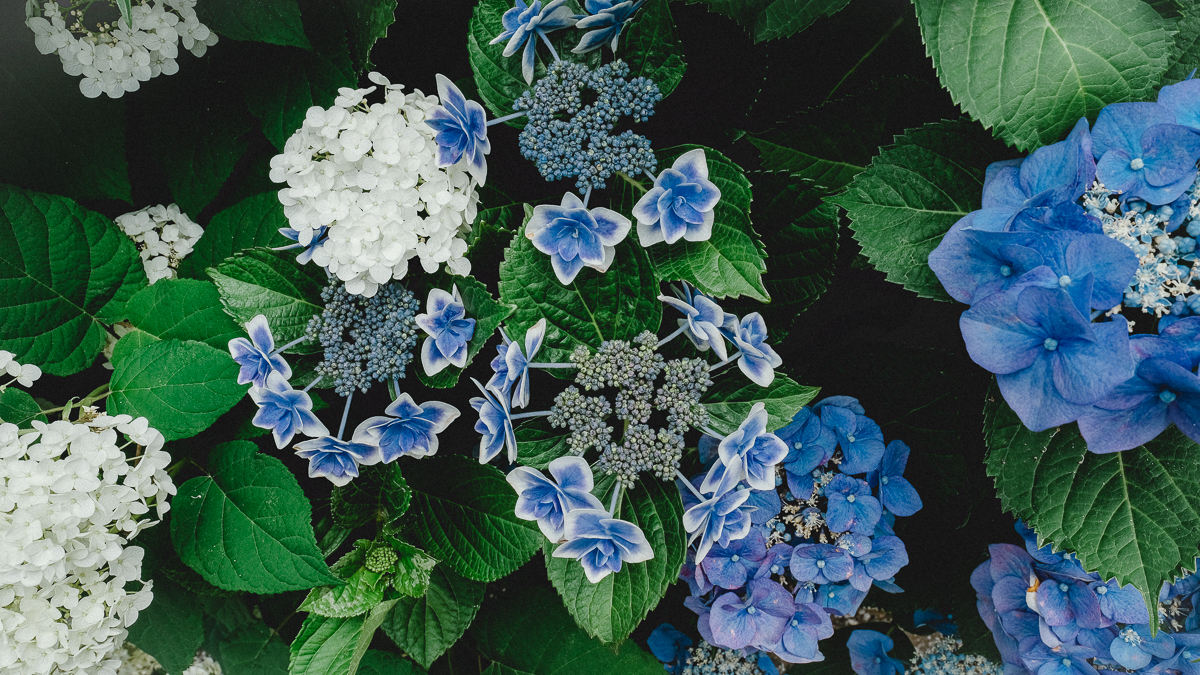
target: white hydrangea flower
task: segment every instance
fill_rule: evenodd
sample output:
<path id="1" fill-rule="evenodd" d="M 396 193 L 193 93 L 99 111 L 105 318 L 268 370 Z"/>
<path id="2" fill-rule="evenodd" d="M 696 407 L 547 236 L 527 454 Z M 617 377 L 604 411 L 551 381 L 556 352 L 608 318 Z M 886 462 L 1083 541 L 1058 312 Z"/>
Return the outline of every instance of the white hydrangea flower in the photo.
<path id="1" fill-rule="evenodd" d="M 168 206 L 158 205 L 118 216 L 114 222 L 137 244 L 148 279 L 151 284 L 162 278 L 174 278 L 180 261 L 193 250 L 195 244 L 203 233 L 203 229 L 179 209 L 177 205 L 173 204 Z"/>
<path id="2" fill-rule="evenodd" d="M 153 506 L 160 520 L 176 487 L 165 470 L 171 459 L 162 449 L 164 438 L 142 418 L 114 417 L 86 410 L 85 422 L 32 422 L 34 429 L 22 432 L 14 424 L 0 423 L 0 673 L 116 675 L 123 662 L 118 653 L 132 624 L 153 599 L 151 582 L 140 579 L 144 550 L 127 544 L 137 532 L 158 521 L 145 516 Z M 123 450 L 134 443 L 140 446 L 138 453 Z M 119 431 L 130 441 L 120 446 Z M 127 583 L 138 589 L 127 592 Z"/>
<path id="3" fill-rule="evenodd" d="M 130 17 L 132 28 L 122 20 L 90 27 L 84 23 L 83 9 L 71 13 L 69 25 L 63 15 L 63 7 L 52 1 L 40 6 L 31 1 L 27 6 L 27 26 L 34 32 L 36 48 L 43 54 L 57 53 L 67 74 L 82 77 L 79 86 L 85 97 L 94 98 L 104 94 L 115 99 L 137 90 L 141 83 L 159 75 L 177 73 L 178 43 L 198 57 L 218 41 L 217 35 L 197 19 L 194 0 L 135 0 Z"/>
<path id="4" fill-rule="evenodd" d="M 435 273 L 444 262 L 453 274 L 466 275 L 470 272 L 465 236 L 476 216 L 478 197 L 473 180 L 461 165 L 437 168 L 435 133 L 424 121 L 439 99 L 416 90 L 408 94 L 376 72 L 367 77 L 377 85 L 363 89 L 341 88 L 332 108 L 311 107 L 302 125 L 286 143 L 283 152 L 272 159 L 270 177 L 275 182 L 288 184 L 278 195 L 300 244 L 309 245 L 322 227 L 329 228 L 313 252 L 312 259 L 344 283 L 348 293 L 370 297 L 387 281 L 404 278 L 412 258 L 418 258 L 424 270 Z M 368 105 L 363 98 L 383 87 L 385 102 Z"/>
<path id="5" fill-rule="evenodd" d="M 6 382 L 0 382 L 0 393 L 15 381 L 23 386 L 28 387 L 41 377 L 42 371 L 38 366 L 31 364 L 20 364 L 14 358 L 16 354 L 0 349 L 0 370 L 13 379 Z"/>

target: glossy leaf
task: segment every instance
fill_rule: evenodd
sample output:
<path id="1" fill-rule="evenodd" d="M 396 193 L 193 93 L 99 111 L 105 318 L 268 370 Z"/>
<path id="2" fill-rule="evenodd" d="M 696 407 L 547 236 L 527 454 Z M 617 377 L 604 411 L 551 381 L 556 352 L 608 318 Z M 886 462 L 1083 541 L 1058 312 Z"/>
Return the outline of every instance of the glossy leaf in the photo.
<path id="1" fill-rule="evenodd" d="M 169 675 L 179 675 L 187 668 L 192 665 L 196 651 L 200 648 L 204 636 L 201 612 L 195 596 L 168 579 L 155 579 L 153 586 L 153 600 L 149 607 L 138 612 L 138 620 L 129 627 L 128 641 L 155 658 Z"/>
<path id="2" fill-rule="evenodd" d="M 756 43 L 790 36 L 807 28 L 819 18 L 831 16 L 849 4 L 849 0 L 689 0 L 690 3 L 703 3 L 710 10 L 733 18 L 744 27 Z"/>
<path id="3" fill-rule="evenodd" d="M 0 421 L 16 425 L 21 428 L 32 428 L 31 421 L 36 420 L 46 423 L 47 419 L 41 412 L 40 407 L 31 395 L 22 389 L 9 385 L 0 395 Z"/>
<path id="4" fill-rule="evenodd" d="M 346 618 L 329 618 L 311 613 L 305 620 L 299 634 L 291 644 L 291 657 L 288 671 L 290 675 L 356 675 L 360 661 L 366 653 L 374 633 L 396 601 L 388 601 L 377 606 L 369 614 Z"/>
<path id="5" fill-rule="evenodd" d="M 244 336 L 243 330 L 223 310 L 216 287 L 211 282 L 186 279 L 162 279 L 136 293 L 126 305 L 124 317 L 134 327 L 121 338 L 144 345 L 159 340 L 196 340 L 222 352 L 226 350 L 230 339 Z"/>
<path id="6" fill-rule="evenodd" d="M 428 589 L 422 597 L 399 599 L 381 626 L 384 632 L 402 649 L 427 669 L 463 635 L 473 620 L 484 598 L 485 584 L 464 578 L 443 564 L 433 568 Z"/>
<path id="7" fill-rule="evenodd" d="M 667 0 L 647 0 L 633 19 L 622 30 L 618 45 L 617 55 L 630 65 L 630 78 L 645 77 L 656 84 L 664 98 L 674 91 L 682 79 L 686 66 L 682 55 L 684 51 L 679 39 Z M 607 43 L 600 48 L 603 52 L 608 49 Z M 578 35 L 583 35 L 584 31 L 574 31 Z"/>
<path id="8" fill-rule="evenodd" d="M 744 421 L 755 403 L 762 402 L 769 415 L 768 430 L 772 431 L 786 425 L 802 407 L 815 398 L 821 388 L 801 385 L 777 371 L 774 380 L 767 388 L 749 381 L 739 372 L 730 372 L 714 379 L 714 385 L 707 390 L 701 399 L 710 416 L 710 427 L 722 433 L 731 433 Z M 736 366 L 728 366 L 731 370 Z"/>
<path id="9" fill-rule="evenodd" d="M 301 21 L 300 9 L 296 0 L 255 0 L 251 2 L 244 0 L 210 0 L 196 5 L 196 11 L 200 21 L 221 36 L 235 40 L 254 41 L 307 48 L 311 47 Z"/>
<path id="10" fill-rule="evenodd" d="M 215 266 L 235 254 L 251 248 L 284 246 L 293 243 L 278 233 L 278 229 L 290 226 L 275 190 L 247 198 L 213 216 L 190 254 L 180 263 L 179 275 L 208 281 L 207 268 Z M 299 251 L 292 251 L 294 257 Z"/>
<path id="11" fill-rule="evenodd" d="M 285 344 L 303 335 L 310 318 L 324 309 L 319 293 L 329 280 L 322 268 L 313 265 L 296 265 L 293 254 L 255 248 L 227 259 L 214 268 L 210 268 L 209 274 L 216 284 L 225 308 L 239 323 L 244 324 L 260 314 L 267 318 L 277 344 Z M 316 340 L 297 344 L 291 351 L 305 353 L 319 351 L 320 347 Z"/>

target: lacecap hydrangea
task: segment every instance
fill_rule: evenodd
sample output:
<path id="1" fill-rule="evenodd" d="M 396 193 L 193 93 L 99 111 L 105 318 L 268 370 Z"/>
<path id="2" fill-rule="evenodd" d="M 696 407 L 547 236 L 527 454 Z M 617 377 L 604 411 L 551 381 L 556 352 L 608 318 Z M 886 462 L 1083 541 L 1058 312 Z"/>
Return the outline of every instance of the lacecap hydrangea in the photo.
<path id="1" fill-rule="evenodd" d="M 116 217 L 113 221 L 136 243 L 148 280 L 152 284 L 161 279 L 176 277 L 179 264 L 190 253 L 204 232 L 203 228 L 193 221 L 175 204 L 148 207 Z"/>

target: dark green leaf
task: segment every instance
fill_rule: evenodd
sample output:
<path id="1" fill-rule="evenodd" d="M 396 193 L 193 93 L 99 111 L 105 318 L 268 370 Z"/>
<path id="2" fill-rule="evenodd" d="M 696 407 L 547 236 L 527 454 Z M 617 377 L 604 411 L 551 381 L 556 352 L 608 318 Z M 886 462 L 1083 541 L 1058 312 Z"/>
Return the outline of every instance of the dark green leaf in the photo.
<path id="1" fill-rule="evenodd" d="M 338 0 L 347 27 L 349 50 L 355 71 L 362 72 L 369 62 L 369 54 L 376 41 L 387 36 L 388 27 L 394 23 L 397 0 Z"/>
<path id="2" fill-rule="evenodd" d="M 1177 31 L 1169 58 L 1169 65 L 1163 77 L 1163 84 L 1172 84 L 1186 79 L 1200 64 L 1200 3 L 1196 0 L 1182 0 L 1186 6 L 1175 26 Z"/>
<path id="3" fill-rule="evenodd" d="M 331 505 L 332 516 L 339 525 L 352 528 L 376 522 L 389 524 L 397 520 L 408 510 L 411 499 L 411 492 L 401 472 L 398 461 L 392 463 L 360 467 L 360 476 L 344 486 L 335 487 L 332 492 Z"/>
<path id="4" fill-rule="evenodd" d="M 347 618 L 329 618 L 311 613 L 305 620 L 300 632 L 291 645 L 291 655 L 288 672 L 292 675 L 356 675 L 360 661 L 366 653 L 375 630 L 395 603 L 394 599 L 379 605 L 368 614 Z"/>
<path id="5" fill-rule="evenodd" d="M 469 580 L 456 574 L 445 565 L 439 565 L 433 568 L 428 590 L 423 597 L 400 599 L 382 624 L 383 631 L 402 649 L 427 669 L 462 636 L 473 620 L 483 600 L 486 584 Z"/>
<path id="6" fill-rule="evenodd" d="M 569 434 L 569 430 L 552 428 L 545 417 L 536 417 L 520 423 L 515 429 L 518 446 L 518 460 L 521 465 L 544 471 L 554 459 L 572 453 L 566 441 Z"/>
<path id="7" fill-rule="evenodd" d="M 298 609 L 325 617 L 345 618 L 364 614 L 383 601 L 387 582 L 383 573 L 371 571 L 365 567 L 366 556 L 370 545 L 369 541 L 356 542 L 355 548 L 346 554 L 331 567 L 331 571 L 346 583 L 338 585 L 317 587 L 310 592 Z"/>
<path id="8" fill-rule="evenodd" d="M 153 599 L 150 606 L 138 613 L 138 619 L 129 629 L 128 641 L 158 660 L 169 675 L 180 675 L 184 669 L 190 666 L 203 640 L 203 628 L 200 608 L 194 595 L 168 580 L 159 578 L 154 581 L 153 588 Z"/>
<path id="9" fill-rule="evenodd" d="M 702 397 L 702 402 L 710 416 L 710 425 L 714 430 L 727 434 L 733 432 L 746 418 L 755 403 L 762 402 L 769 415 L 768 430 L 778 429 L 789 423 L 798 411 L 816 397 L 820 388 L 800 385 L 782 373 L 776 372 L 773 382 L 765 388 L 747 380 L 740 372 L 730 372 L 715 379 L 714 383 Z"/>
<path id="10" fill-rule="evenodd" d="M 278 65 L 274 68 L 251 70 L 246 75 L 246 99 L 251 111 L 261 122 L 264 134 L 277 148 L 282 149 L 287 140 L 303 123 L 307 111 L 311 106 L 330 107 L 333 103 L 339 87 L 355 87 L 358 81 L 347 58 L 343 64 L 317 53 L 298 49 L 290 49 L 287 58 L 271 60 Z M 265 47 L 249 50 L 248 54 L 266 58 L 277 51 Z"/>
<path id="11" fill-rule="evenodd" d="M 207 281 L 207 268 L 216 266 L 226 259 L 249 248 L 286 246 L 291 243 L 277 231 L 289 225 L 277 193 L 273 191 L 247 198 L 213 216 L 190 254 L 180 264 L 179 275 Z M 294 250 L 293 257 L 300 251 Z"/>
<path id="12" fill-rule="evenodd" d="M 299 7 L 296 0 L 208 0 L 195 6 L 200 21 L 221 36 L 236 40 L 264 42 L 274 44 L 310 48 L 311 44 L 305 35 Z"/>
<path id="13" fill-rule="evenodd" d="M 671 15 L 668 0 L 647 0 L 633 19 L 622 31 L 618 45 L 617 55 L 630 65 L 630 78 L 645 77 L 656 84 L 664 98 L 674 90 L 682 79 L 686 65 L 682 57 L 683 49 L 675 29 L 675 23 Z M 600 46 L 600 52 L 608 49 L 608 43 Z M 580 37 L 585 33 L 578 31 Z"/>
<path id="14" fill-rule="evenodd" d="M 474 335 L 468 344 L 467 364 L 469 365 L 496 331 L 500 324 L 512 314 L 514 307 L 496 301 L 484 285 L 472 277 L 451 277 L 452 283 L 456 285 L 461 295 L 467 318 L 472 318 L 476 320 Z M 417 374 L 422 383 L 429 387 L 448 388 L 456 385 L 464 369 L 451 365 L 433 376 L 427 375 L 423 367 L 417 365 Z M 415 355 L 414 361 L 419 362 L 419 355 Z M 433 339 L 427 336 L 423 339 Z"/>
<path id="15" fill-rule="evenodd" d="M 46 423 L 47 419 L 41 412 L 40 407 L 29 393 L 10 385 L 0 395 L 0 421 L 17 425 L 21 428 L 32 428 L 31 421 L 36 420 Z"/>
<path id="16" fill-rule="evenodd" d="M 322 311 L 321 290 L 329 282 L 325 271 L 314 264 L 297 265 L 292 252 L 277 252 L 256 247 L 227 259 L 209 272 L 219 291 L 225 308 L 239 323 L 244 324 L 260 314 L 267 318 L 277 344 L 285 344 L 303 336 L 310 317 Z M 288 351 L 300 353 L 309 353 L 321 350 L 316 340 L 296 345 Z"/>
<path id="17" fill-rule="evenodd" d="M 391 582 L 394 589 L 403 596 L 411 598 L 419 598 L 425 595 L 430 583 L 431 572 L 437 564 L 436 560 L 416 547 L 398 540 L 393 540 L 391 544 L 398 557 Z"/>
<path id="18" fill-rule="evenodd" d="M 423 672 L 410 662 L 392 653 L 375 650 L 368 650 L 363 657 L 359 664 L 358 671 L 361 675 L 417 675 Z"/>
<path id="19" fill-rule="evenodd" d="M 288 645 L 261 622 L 255 621 L 249 625 L 232 631 L 227 638 L 219 643 L 218 652 L 215 656 L 221 665 L 223 675 L 284 675 L 288 674 L 289 654 Z"/>
<path id="20" fill-rule="evenodd" d="M 125 308 L 125 319 L 134 326 L 121 340 L 133 338 L 143 345 L 158 340 L 193 340 L 202 342 L 220 351 L 226 351 L 229 340 L 243 335 L 243 331 L 223 310 L 216 287 L 211 282 L 186 279 L 162 279 L 140 291 L 129 300 Z"/>
<path id="21" fill-rule="evenodd" d="M 691 3 L 703 3 L 711 10 L 737 20 L 750 34 L 756 43 L 790 36 L 807 28 L 817 19 L 833 15 L 849 4 L 849 0 L 687 0 Z"/>

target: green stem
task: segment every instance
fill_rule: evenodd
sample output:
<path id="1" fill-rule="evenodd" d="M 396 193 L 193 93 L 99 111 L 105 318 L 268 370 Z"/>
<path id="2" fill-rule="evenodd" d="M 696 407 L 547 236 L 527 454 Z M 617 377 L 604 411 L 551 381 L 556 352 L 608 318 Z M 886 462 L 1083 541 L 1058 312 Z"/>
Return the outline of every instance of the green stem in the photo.
<path id="1" fill-rule="evenodd" d="M 644 187 L 638 182 L 625 173 L 621 171 L 616 171 L 617 175 L 644 194 L 648 189 Z"/>
<path id="2" fill-rule="evenodd" d="M 837 83 L 830 91 L 822 102 L 821 105 L 829 101 L 833 95 L 838 89 L 857 69 L 891 34 L 897 28 L 903 23 L 903 17 L 896 19 L 892 24 L 879 39 Z"/>

